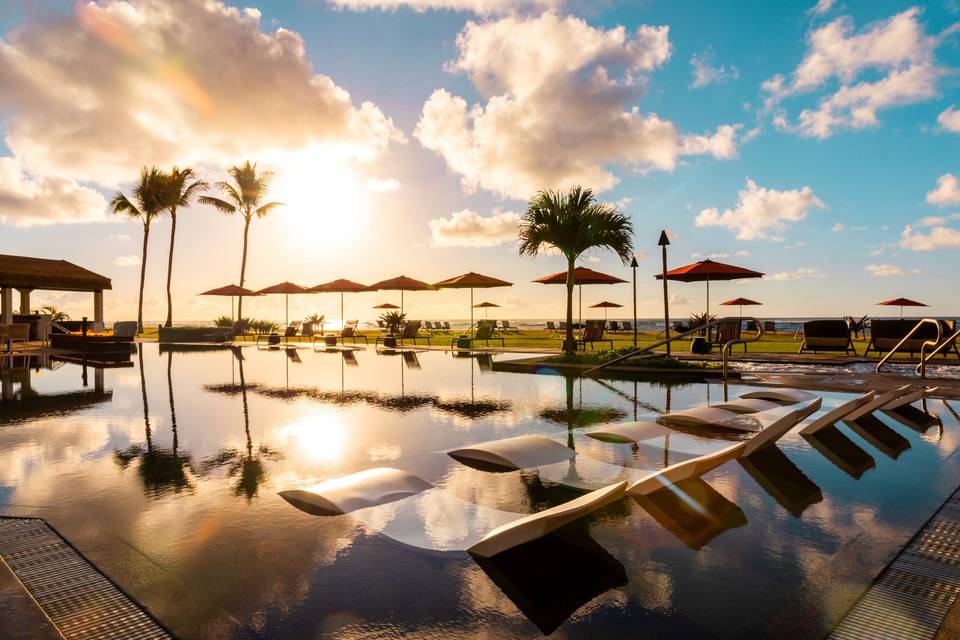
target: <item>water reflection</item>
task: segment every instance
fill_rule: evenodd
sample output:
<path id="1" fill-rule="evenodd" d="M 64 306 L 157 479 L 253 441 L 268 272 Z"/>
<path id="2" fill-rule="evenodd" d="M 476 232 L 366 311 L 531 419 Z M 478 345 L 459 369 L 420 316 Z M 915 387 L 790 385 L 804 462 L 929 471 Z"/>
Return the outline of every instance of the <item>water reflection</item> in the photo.
<path id="1" fill-rule="evenodd" d="M 811 480 L 775 445 L 771 445 L 737 461 L 758 484 L 786 510 L 797 518 L 810 506 L 824 500 L 820 487 Z"/>
<path id="2" fill-rule="evenodd" d="M 172 377 L 172 352 L 167 352 L 167 378 L 172 436 L 172 447 L 168 449 L 154 445 L 150 418 L 146 379 L 144 368 L 144 345 L 140 342 L 138 352 L 139 370 L 140 374 L 145 438 L 145 447 L 138 444 L 114 452 L 114 461 L 125 469 L 136 459 L 137 470 L 148 496 L 158 497 L 169 491 L 177 493 L 194 488 L 189 472 L 191 464 L 190 455 L 181 455 L 178 449 L 178 434 Z"/>
<path id="3" fill-rule="evenodd" d="M 896 459 L 911 446 L 909 441 L 872 414 L 868 414 L 856 420 L 845 422 L 855 433 L 871 445 L 891 458 Z"/>
<path id="4" fill-rule="evenodd" d="M 692 549 L 699 549 L 725 531 L 746 525 L 748 520 L 742 509 L 700 478 L 692 478 L 674 484 L 646 495 L 634 496 L 634 500 L 662 526 Z"/>
<path id="5" fill-rule="evenodd" d="M 820 430 L 813 434 L 803 434 L 803 438 L 829 461 L 854 479 L 858 479 L 867 471 L 875 467 L 876 463 L 873 457 L 856 444 L 835 426 L 830 426 Z"/>
<path id="6" fill-rule="evenodd" d="M 111 400 L 113 391 L 105 389 L 103 366 L 91 367 L 87 361 L 81 361 L 81 389 L 72 389 L 54 393 L 37 391 L 32 384 L 33 376 L 44 371 L 56 371 L 64 364 L 47 356 L 0 356 L 0 424 L 11 424 L 73 413 Z M 93 368 L 94 388 L 89 387 L 89 368 Z"/>

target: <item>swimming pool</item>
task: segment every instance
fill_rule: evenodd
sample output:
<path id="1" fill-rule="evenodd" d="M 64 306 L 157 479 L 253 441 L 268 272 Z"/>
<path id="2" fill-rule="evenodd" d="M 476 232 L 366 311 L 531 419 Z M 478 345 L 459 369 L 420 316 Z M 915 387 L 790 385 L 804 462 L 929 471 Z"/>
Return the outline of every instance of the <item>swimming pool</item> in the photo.
<path id="1" fill-rule="evenodd" d="M 761 456 L 724 465 L 678 491 L 645 500 L 623 499 L 545 539 L 489 560 L 410 548 L 353 515 L 318 517 L 292 507 L 277 493 L 373 467 L 396 467 L 416 474 L 463 501 L 510 512 L 531 513 L 582 495 L 542 479 L 536 471 L 494 473 L 462 465 L 443 453 L 456 447 L 519 434 L 544 434 L 576 449 L 577 455 L 643 470 L 659 469 L 686 451 L 711 451 L 730 443 L 715 433 L 676 432 L 671 439 L 640 446 L 602 444 L 583 435 L 589 425 L 644 418 L 723 399 L 723 385 L 583 380 L 553 376 L 491 372 L 492 356 L 457 357 L 449 352 L 328 352 L 309 349 L 193 348 L 144 343 L 129 366 L 103 369 L 35 360 L 2 370 L 5 400 L 0 403 L 0 514 L 41 516 L 182 638 L 531 637 L 585 638 L 794 636 L 820 637 L 960 482 L 957 420 L 949 405 L 928 402 L 941 423 L 915 429 L 878 413 L 879 423 L 855 431 L 842 425 L 814 443 L 793 432 Z M 428 539 L 441 543 L 460 534 L 458 515 L 427 504 L 421 514 Z M 733 399 L 747 388 L 731 384 L 725 392 Z M 826 404 L 849 396 L 824 392 Z"/>

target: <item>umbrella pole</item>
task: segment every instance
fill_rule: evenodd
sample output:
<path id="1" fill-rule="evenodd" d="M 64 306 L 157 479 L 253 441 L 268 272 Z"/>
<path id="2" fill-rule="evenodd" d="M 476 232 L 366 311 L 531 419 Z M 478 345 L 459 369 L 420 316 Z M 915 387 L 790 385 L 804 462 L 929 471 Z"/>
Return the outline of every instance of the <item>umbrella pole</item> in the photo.
<path id="1" fill-rule="evenodd" d="M 345 325 L 344 302 L 344 292 L 341 291 L 341 334 L 343 329 Z"/>
<path id="2" fill-rule="evenodd" d="M 401 290 L 401 314 L 405 313 L 404 312 L 404 292 L 405 291 Z"/>
<path id="3" fill-rule="evenodd" d="M 285 294 L 285 325 L 289 326 L 289 294 Z"/>
<path id="4" fill-rule="evenodd" d="M 474 300 L 473 293 L 473 289 L 471 286 L 470 291 L 470 326 L 469 335 L 473 335 L 474 328 L 473 309 Z"/>
<path id="5" fill-rule="evenodd" d="M 583 331 L 582 306 L 582 285 L 578 285 L 579 296 L 578 315 L 578 323 L 580 326 L 581 333 Z"/>

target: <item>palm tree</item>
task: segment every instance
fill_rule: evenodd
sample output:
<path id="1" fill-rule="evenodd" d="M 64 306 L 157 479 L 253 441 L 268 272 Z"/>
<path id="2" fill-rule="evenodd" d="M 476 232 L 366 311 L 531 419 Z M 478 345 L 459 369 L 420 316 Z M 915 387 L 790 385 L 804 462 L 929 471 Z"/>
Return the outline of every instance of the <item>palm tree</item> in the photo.
<path id="1" fill-rule="evenodd" d="M 143 224 L 143 242 L 139 289 L 138 312 L 138 332 L 143 332 L 143 298 L 149 234 L 152 221 L 159 215 L 164 208 L 162 203 L 165 175 L 155 167 L 149 169 L 145 167 L 141 170 L 140 181 L 134 189 L 132 199 L 118 191 L 109 205 L 115 214 L 124 215 L 130 218 L 138 219 Z"/>
<path id="2" fill-rule="evenodd" d="M 633 223 L 614 206 L 596 201 L 592 189 L 574 186 L 565 194 L 559 191 L 541 190 L 530 200 L 520 225 L 519 240 L 519 254 L 524 255 L 534 255 L 553 246 L 565 256 L 568 266 L 566 312 L 566 333 L 563 347 L 566 355 L 573 355 L 576 349 L 576 343 L 573 336 L 573 314 L 572 310 L 575 266 L 576 260 L 586 251 L 593 248 L 605 248 L 615 253 L 627 265 L 632 257 Z"/>
<path id="3" fill-rule="evenodd" d="M 184 208 L 191 206 L 193 198 L 198 190 L 205 190 L 209 185 L 205 182 L 197 179 L 192 169 L 188 167 L 183 169 L 174 166 L 170 173 L 164 176 L 164 191 L 163 204 L 165 209 L 169 211 L 171 219 L 171 230 L 166 287 L 167 299 L 167 315 L 164 326 L 172 327 L 172 301 L 171 286 L 178 206 Z"/>
<path id="4" fill-rule="evenodd" d="M 60 310 L 55 305 L 47 305 L 40 308 L 40 311 L 51 316 L 51 322 L 58 323 L 70 320 L 69 314 Z"/>
<path id="5" fill-rule="evenodd" d="M 216 187 L 226 195 L 226 200 L 210 196 L 201 196 L 198 202 L 212 206 L 221 212 L 230 215 L 240 212 L 244 219 L 243 247 L 239 287 L 244 285 L 248 245 L 248 237 L 249 227 L 253 216 L 263 217 L 284 203 L 272 202 L 261 204 L 267 193 L 273 174 L 267 171 L 257 173 L 256 165 L 247 161 L 241 166 L 235 166 L 228 170 L 235 184 L 222 181 L 216 183 Z M 242 295 L 238 301 L 237 317 L 242 318 Z"/>

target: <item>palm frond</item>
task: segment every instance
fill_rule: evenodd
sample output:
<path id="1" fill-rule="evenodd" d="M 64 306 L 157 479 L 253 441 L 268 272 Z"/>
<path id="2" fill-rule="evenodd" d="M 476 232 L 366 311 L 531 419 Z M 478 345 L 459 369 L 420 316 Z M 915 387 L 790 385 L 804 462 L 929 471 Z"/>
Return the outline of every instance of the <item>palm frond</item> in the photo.
<path id="1" fill-rule="evenodd" d="M 285 203 L 277 202 L 271 202 L 261 206 L 255 210 L 255 214 L 259 217 L 263 217 L 267 215 L 273 211 L 277 208 L 281 206 L 285 206 Z"/>
<path id="2" fill-rule="evenodd" d="M 222 213 L 227 214 L 232 214 L 237 211 L 237 207 L 227 201 L 211 196 L 200 196 L 198 199 L 198 203 L 214 207 L 216 209 Z"/>

